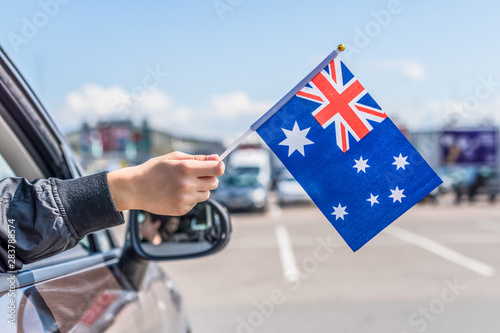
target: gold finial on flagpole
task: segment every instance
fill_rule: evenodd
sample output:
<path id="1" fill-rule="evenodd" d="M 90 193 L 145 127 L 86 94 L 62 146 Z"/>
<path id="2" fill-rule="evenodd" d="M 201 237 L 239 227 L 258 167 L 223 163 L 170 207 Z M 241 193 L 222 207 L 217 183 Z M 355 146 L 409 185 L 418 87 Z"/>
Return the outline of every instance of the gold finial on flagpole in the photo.
<path id="1" fill-rule="evenodd" d="M 344 44 L 339 44 L 338 46 L 338 50 L 341 52 L 342 52 L 346 49 L 345 48 Z"/>

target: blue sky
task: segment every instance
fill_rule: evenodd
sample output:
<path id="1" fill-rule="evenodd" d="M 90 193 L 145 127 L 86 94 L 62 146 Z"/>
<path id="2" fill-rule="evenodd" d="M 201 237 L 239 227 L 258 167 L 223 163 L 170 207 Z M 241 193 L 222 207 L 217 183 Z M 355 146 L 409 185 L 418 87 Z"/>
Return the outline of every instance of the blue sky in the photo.
<path id="1" fill-rule="evenodd" d="M 155 127 L 187 135 L 231 138 L 240 133 L 283 96 L 341 42 L 348 46 L 341 58 L 391 118 L 412 129 L 440 128 L 452 118 L 464 124 L 500 122 L 500 95 L 499 44 L 494 38 L 500 29 L 498 17 L 500 3 L 493 1 L 470 2 L 409 0 L 373 1 L 273 1 L 251 0 L 147 1 L 102 1 L 40 0 L 18 2 L 4 1 L 0 17 L 0 43 L 38 94 L 64 132 L 75 129 L 83 119 L 93 122 L 100 117 L 123 116 L 138 120 L 147 116 Z"/>

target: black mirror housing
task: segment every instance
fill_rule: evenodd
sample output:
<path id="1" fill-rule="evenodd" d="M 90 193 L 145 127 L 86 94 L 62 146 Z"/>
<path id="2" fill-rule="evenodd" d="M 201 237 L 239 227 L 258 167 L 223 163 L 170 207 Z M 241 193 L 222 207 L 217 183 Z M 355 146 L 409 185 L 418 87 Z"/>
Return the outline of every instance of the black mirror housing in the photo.
<path id="1" fill-rule="evenodd" d="M 229 241 L 232 230 L 230 216 L 226 208 L 213 200 L 209 199 L 196 205 L 188 214 L 179 217 L 155 215 L 144 211 L 134 210 L 130 211 L 129 225 L 131 244 L 134 252 L 144 259 L 156 261 L 176 260 L 201 257 L 215 253 L 223 249 Z"/>

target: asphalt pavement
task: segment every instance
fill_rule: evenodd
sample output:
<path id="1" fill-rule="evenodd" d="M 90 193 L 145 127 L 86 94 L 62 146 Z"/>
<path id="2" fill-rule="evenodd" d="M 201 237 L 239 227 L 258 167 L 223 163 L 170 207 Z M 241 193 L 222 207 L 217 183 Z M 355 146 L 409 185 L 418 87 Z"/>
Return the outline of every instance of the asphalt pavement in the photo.
<path id="1" fill-rule="evenodd" d="M 382 332 L 386 333 L 437 332 L 500 332 L 500 318 L 500 204 L 492 205 L 485 202 L 455 206 L 450 198 L 443 198 L 439 204 L 418 204 L 357 252 L 353 253 L 319 211 L 311 205 L 280 208 L 273 204 L 266 214 L 247 213 L 233 214 L 233 234 L 230 244 L 221 253 L 200 259 L 161 263 L 162 267 L 173 279 L 180 290 L 195 333 L 312 332 Z"/>

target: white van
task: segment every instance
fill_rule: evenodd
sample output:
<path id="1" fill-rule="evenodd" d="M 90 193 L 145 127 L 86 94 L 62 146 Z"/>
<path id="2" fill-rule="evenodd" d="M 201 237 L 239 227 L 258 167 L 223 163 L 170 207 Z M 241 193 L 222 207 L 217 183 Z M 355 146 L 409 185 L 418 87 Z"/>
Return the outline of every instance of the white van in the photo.
<path id="1" fill-rule="evenodd" d="M 236 150 L 229 155 L 228 170 L 230 173 L 237 174 L 249 174 L 256 175 L 259 182 L 263 187 L 269 190 L 271 186 L 271 159 L 269 150 L 261 148 L 241 148 Z"/>

